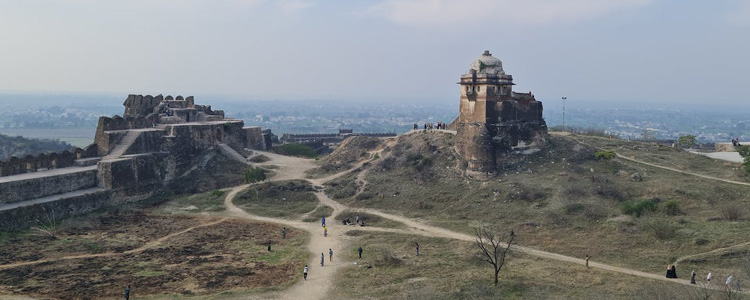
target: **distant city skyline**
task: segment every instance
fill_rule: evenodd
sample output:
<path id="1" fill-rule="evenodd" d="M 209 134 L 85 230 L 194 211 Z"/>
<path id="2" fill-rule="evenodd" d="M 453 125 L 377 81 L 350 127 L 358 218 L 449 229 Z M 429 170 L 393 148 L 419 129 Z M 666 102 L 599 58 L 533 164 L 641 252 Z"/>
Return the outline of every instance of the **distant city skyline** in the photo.
<path id="1" fill-rule="evenodd" d="M 140 94 L 226 95 L 233 99 L 328 99 L 332 100 L 437 99 L 444 102 L 458 99 L 458 78 L 485 49 L 503 61 L 505 71 L 514 76 L 517 92 L 532 91 L 548 108 L 565 95 L 571 101 L 706 103 L 745 103 L 750 97 L 750 58 L 750 1 L 609 0 L 529 1 L 495 0 L 316 1 L 310 0 L 156 0 L 106 1 L 90 0 L 20 1 L 0 0 L 0 43 L 5 57 L 0 62 L 0 92 L 49 93 L 73 93 Z"/>

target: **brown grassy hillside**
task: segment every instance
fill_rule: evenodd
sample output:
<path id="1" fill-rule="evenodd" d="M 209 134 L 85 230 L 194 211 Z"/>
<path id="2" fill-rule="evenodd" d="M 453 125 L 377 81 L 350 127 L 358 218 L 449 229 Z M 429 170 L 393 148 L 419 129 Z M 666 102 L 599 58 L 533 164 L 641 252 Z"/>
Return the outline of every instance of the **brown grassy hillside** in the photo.
<path id="1" fill-rule="evenodd" d="M 479 223 L 488 223 L 517 231 L 519 244 L 581 258 L 587 254 L 602 262 L 660 274 L 664 266 L 684 256 L 696 255 L 700 258 L 684 262 L 684 266 L 721 276 L 739 272 L 736 267 L 701 257 L 700 253 L 732 246 L 749 251 L 750 212 L 745 209 L 749 203 L 750 187 L 716 181 L 649 166 L 622 159 L 595 160 L 596 148 L 580 142 L 592 140 L 587 137 L 550 136 L 545 149 L 529 155 L 511 154 L 501 162 L 498 177 L 488 181 L 474 181 L 463 176 L 462 164 L 452 148 L 454 137 L 447 133 L 402 135 L 396 144 L 383 151 L 382 158 L 374 162 L 360 174 L 355 173 L 338 179 L 328 193 L 336 193 L 338 187 L 358 187 L 358 192 L 338 200 L 355 207 L 371 207 L 425 220 L 436 225 L 466 232 Z M 710 175 L 716 170 L 733 169 L 725 163 L 676 150 L 618 140 L 619 146 L 638 152 L 637 157 L 656 162 L 666 162 Z M 640 181 L 632 180 L 635 173 L 641 177 Z M 733 179 L 743 179 L 742 175 L 735 174 Z"/>

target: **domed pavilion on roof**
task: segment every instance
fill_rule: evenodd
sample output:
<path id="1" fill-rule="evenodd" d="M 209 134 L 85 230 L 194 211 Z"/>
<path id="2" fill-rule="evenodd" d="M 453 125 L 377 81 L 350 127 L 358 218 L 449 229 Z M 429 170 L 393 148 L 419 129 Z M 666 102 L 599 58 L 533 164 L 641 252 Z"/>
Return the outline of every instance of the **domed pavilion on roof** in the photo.
<path id="1" fill-rule="evenodd" d="M 544 139 L 547 129 L 543 116 L 543 107 L 541 102 L 537 101 L 532 93 L 517 93 L 512 91 L 513 77 L 504 71 L 501 60 L 491 55 L 489 51 L 485 52 L 473 61 L 468 72 L 460 77 L 460 109 L 459 116 L 452 126 L 457 130 L 458 140 L 456 144 L 457 150 L 467 162 L 467 173 L 478 178 L 490 178 L 496 174 L 497 160 L 504 158 L 503 154 L 518 148 L 538 146 Z"/>

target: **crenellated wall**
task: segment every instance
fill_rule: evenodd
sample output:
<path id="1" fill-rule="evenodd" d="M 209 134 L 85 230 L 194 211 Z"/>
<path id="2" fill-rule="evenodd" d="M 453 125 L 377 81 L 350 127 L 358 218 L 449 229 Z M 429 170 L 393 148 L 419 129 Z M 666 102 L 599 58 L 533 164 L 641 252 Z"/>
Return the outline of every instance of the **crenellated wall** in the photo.
<path id="1" fill-rule="evenodd" d="M 0 161 L 0 176 L 10 176 L 22 174 L 74 166 L 76 160 L 97 157 L 96 146 L 92 144 L 83 149 L 74 146 L 70 151 L 64 151 L 56 153 L 43 153 L 35 156 L 31 155 L 27 155 L 21 158 L 16 157 L 12 157 L 5 161 Z"/>

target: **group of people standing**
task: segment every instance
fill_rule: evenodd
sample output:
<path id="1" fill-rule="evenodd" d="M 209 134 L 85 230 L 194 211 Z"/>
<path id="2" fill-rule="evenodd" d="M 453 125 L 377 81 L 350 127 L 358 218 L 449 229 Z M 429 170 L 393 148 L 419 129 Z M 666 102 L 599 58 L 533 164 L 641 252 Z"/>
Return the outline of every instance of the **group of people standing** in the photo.
<path id="1" fill-rule="evenodd" d="M 304 280 L 306 280 L 308 276 L 309 269 L 308 265 L 305 265 L 303 269 L 303 276 Z M 322 217 L 321 222 L 324 229 L 324 236 L 327 237 L 327 230 L 325 217 Z M 320 266 L 323 267 L 325 266 L 325 253 L 321 253 L 320 260 Z M 333 252 L 332 248 L 329 248 L 328 252 L 329 256 L 329 262 L 332 262 L 334 252 Z M 357 250 L 359 258 L 361 259 L 362 257 L 363 250 L 361 246 Z M 283 233 L 285 237 L 286 234 L 286 229 L 284 226 Z M 356 217 L 358 223 L 360 221 L 358 215 Z"/>
<path id="2" fill-rule="evenodd" d="M 731 275 L 727 277 L 725 282 L 726 288 L 731 290 L 732 289 L 741 290 L 739 282 L 735 282 L 734 286 L 732 285 L 733 281 L 733 276 Z M 667 265 L 666 278 L 678 278 L 676 271 L 676 265 Z M 696 279 L 697 273 L 692 269 L 690 276 L 690 284 L 697 284 Z M 709 272 L 706 277 L 706 284 L 710 286 L 713 278 L 713 273 Z"/>
<path id="3" fill-rule="evenodd" d="M 447 129 L 447 124 L 442 122 L 438 122 L 434 124 L 432 123 L 424 123 L 423 128 L 423 130 L 432 130 L 434 129 L 443 130 Z M 418 130 L 419 128 L 418 124 L 414 122 L 413 126 L 413 130 Z"/>

